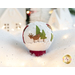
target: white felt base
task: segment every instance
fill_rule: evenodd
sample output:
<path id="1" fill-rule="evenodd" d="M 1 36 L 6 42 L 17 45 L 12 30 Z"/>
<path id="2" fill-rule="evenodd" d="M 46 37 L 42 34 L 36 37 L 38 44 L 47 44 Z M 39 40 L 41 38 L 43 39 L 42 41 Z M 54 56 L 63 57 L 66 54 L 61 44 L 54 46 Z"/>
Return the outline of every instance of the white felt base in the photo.
<path id="1" fill-rule="evenodd" d="M 36 51 L 43 51 L 49 48 L 49 47 L 51 43 L 49 42 L 43 43 L 45 42 L 37 42 L 35 43 L 29 43 L 24 45 L 30 50 Z M 41 49 L 42 50 L 40 50 L 40 49 Z"/>

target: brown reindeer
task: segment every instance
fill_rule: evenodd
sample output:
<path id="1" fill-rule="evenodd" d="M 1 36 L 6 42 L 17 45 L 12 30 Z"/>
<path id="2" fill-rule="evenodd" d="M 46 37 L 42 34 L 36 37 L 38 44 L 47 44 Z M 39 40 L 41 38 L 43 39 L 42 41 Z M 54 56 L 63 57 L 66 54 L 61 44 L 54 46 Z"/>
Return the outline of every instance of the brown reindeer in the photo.
<path id="1" fill-rule="evenodd" d="M 33 39 L 34 43 L 36 39 L 37 40 L 39 41 L 40 35 L 40 34 L 33 36 L 32 32 L 31 34 L 27 35 L 31 38 L 29 39 Z"/>

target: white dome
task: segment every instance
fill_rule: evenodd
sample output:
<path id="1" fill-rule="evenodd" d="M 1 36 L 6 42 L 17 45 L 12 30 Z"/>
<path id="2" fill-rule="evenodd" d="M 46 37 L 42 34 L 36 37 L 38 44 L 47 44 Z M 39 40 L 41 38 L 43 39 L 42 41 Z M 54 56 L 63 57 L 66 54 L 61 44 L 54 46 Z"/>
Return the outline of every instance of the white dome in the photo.
<path id="1" fill-rule="evenodd" d="M 28 24 L 28 26 L 24 32 L 24 36 L 23 34 L 24 37 L 25 45 L 29 50 L 33 50 L 37 51 L 41 50 L 42 51 L 48 49 L 48 48 L 52 42 L 53 41 L 49 41 L 51 40 L 51 36 L 52 32 L 50 28 L 45 24 L 47 23 L 41 22 L 37 22 L 39 21 L 32 23 Z M 37 38 L 36 33 L 36 28 L 37 26 L 40 30 L 40 34 L 39 36 L 35 41 L 36 36 Z M 45 33 L 45 37 L 47 37 L 43 40 L 40 36 L 43 31 Z M 33 38 L 31 38 L 30 39 L 29 34 L 33 36 Z M 39 39 L 38 40 L 38 38 L 39 38 Z"/>

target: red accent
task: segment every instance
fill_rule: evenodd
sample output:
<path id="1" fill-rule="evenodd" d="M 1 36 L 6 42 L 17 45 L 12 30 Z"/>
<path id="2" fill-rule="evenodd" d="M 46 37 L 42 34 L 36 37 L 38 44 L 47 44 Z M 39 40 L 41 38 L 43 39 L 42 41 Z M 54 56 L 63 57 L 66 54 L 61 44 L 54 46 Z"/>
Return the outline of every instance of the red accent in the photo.
<path id="1" fill-rule="evenodd" d="M 44 54 L 46 54 L 46 50 L 42 51 L 34 51 L 30 50 L 31 55 L 34 54 L 36 56 L 40 56 Z"/>
<path id="2" fill-rule="evenodd" d="M 24 37 L 24 30 L 22 34 L 23 41 L 25 44 Z"/>
<path id="3" fill-rule="evenodd" d="M 34 13 L 34 11 L 31 11 L 31 13 Z"/>
<path id="4" fill-rule="evenodd" d="M 49 26 L 49 24 L 45 24 L 48 26 Z"/>
<path id="5" fill-rule="evenodd" d="M 24 28 L 24 32 L 25 30 L 28 26 L 28 25 Z"/>
<path id="6" fill-rule="evenodd" d="M 25 44 L 24 37 L 24 33 L 25 29 L 29 26 L 27 25 L 24 29 L 22 35 L 23 41 Z"/>
<path id="7" fill-rule="evenodd" d="M 37 12 L 35 11 L 30 11 L 31 13 L 30 14 Z"/>
<path id="8" fill-rule="evenodd" d="M 26 14 L 29 16 L 30 16 L 31 12 L 30 10 L 29 13 Z"/>

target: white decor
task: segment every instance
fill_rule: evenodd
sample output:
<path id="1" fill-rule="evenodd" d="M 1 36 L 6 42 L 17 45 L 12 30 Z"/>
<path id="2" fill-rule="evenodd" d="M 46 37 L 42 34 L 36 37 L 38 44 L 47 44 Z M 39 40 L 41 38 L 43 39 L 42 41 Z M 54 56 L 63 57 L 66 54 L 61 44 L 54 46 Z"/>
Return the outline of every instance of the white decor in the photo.
<path id="1" fill-rule="evenodd" d="M 41 21 L 47 23 L 48 23 L 49 18 L 50 16 L 49 11 L 52 9 L 48 8 L 31 8 L 31 11 L 34 11 L 34 13 L 31 13 L 30 18 L 30 22 Z"/>
<path id="2" fill-rule="evenodd" d="M 26 20 L 26 15 L 24 15 L 24 13 L 20 11 L 22 11 L 21 9 L 17 9 L 17 8 L 8 8 L 7 9 L 3 11 L 3 14 L 0 13 L 0 29 L 3 29 L 11 33 L 13 33 L 15 31 L 23 30 L 24 27 L 26 26 L 26 23 L 25 20 Z M 23 9 L 24 11 L 25 9 Z M 2 10 L 0 9 L 0 10 Z M 25 11 L 24 12 L 25 12 Z M 20 13 L 21 12 L 21 13 Z"/>
<path id="3" fill-rule="evenodd" d="M 52 13 L 48 23 L 49 24 L 52 26 L 53 30 L 60 29 L 68 29 L 72 28 L 73 21 L 71 17 L 71 15 L 68 9 L 69 8 L 57 8 L 57 9 L 52 11 L 54 12 Z"/>
<path id="4" fill-rule="evenodd" d="M 55 29 L 59 29 L 61 23 L 59 18 L 55 10 L 53 10 L 53 13 L 52 13 L 50 18 L 48 24 L 51 25 L 52 29 L 55 30 Z"/>
<path id="5" fill-rule="evenodd" d="M 40 50 L 43 51 L 49 48 L 53 40 L 53 38 L 51 42 L 51 37 L 53 34 L 51 30 L 46 24 L 47 23 L 41 22 L 36 21 L 36 22 L 28 24 L 28 26 L 26 30 L 25 29 L 24 33 L 23 37 L 24 36 L 25 45 L 29 50 L 38 51 Z M 40 35 L 39 38 L 36 40 L 33 39 L 36 37 L 38 37 L 38 35 L 36 35 L 36 27 L 37 25 L 40 29 L 41 34 L 43 29 L 45 33 L 47 38 L 46 39 L 45 38 L 43 42 L 43 39 L 41 39 Z M 34 36 L 32 39 L 29 37 L 29 34 L 33 36 Z M 51 36 L 51 34 L 52 34 L 52 35 Z M 34 41 L 35 41 L 35 42 L 34 43 Z"/>

